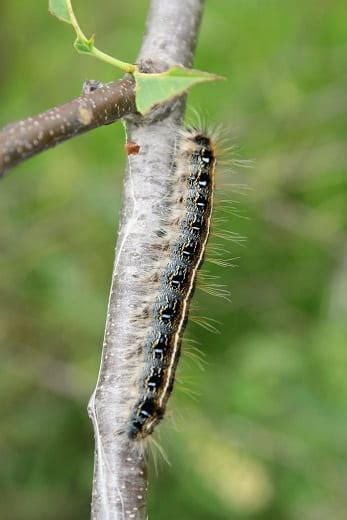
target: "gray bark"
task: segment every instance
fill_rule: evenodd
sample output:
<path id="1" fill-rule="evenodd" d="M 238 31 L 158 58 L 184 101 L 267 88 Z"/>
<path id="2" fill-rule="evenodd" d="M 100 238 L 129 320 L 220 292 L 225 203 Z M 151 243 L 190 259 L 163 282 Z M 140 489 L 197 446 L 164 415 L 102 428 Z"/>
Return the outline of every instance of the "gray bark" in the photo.
<path id="1" fill-rule="evenodd" d="M 141 355 L 135 343 L 136 332 L 133 328 L 134 307 L 139 300 L 139 288 L 144 274 L 150 270 L 152 252 L 148 246 L 148 236 L 161 227 L 160 218 L 163 201 L 169 190 L 170 173 L 173 145 L 183 117 L 184 98 L 159 109 L 145 119 L 133 118 L 127 122 L 127 140 L 140 146 L 139 154 L 131 156 L 126 173 L 124 187 L 123 207 L 110 294 L 100 370 L 97 384 L 89 404 L 88 411 L 93 423 L 95 435 L 95 457 L 92 505 L 92 519 L 97 520 L 120 520 L 131 519 L 142 520 L 147 518 L 146 494 L 147 490 L 146 461 L 141 450 L 134 448 L 134 441 L 130 441 L 124 431 L 128 403 L 136 389 L 131 384 L 141 361 Z M 176 64 L 191 66 L 204 0 L 152 0 L 146 32 L 138 60 L 143 70 L 160 71 Z M 146 286 L 142 283 L 141 290 L 146 292 Z M 147 294 L 142 294 L 140 298 L 146 298 Z"/>

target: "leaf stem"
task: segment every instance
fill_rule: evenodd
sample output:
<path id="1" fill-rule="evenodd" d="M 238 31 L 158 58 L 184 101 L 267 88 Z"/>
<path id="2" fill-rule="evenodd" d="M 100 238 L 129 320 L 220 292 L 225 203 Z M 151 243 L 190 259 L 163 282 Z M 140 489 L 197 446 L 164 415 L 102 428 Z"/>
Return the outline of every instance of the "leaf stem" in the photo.
<path id="1" fill-rule="evenodd" d="M 87 38 L 81 29 L 79 25 L 75 15 L 71 4 L 71 0 L 67 0 L 67 7 L 69 14 L 71 23 L 76 33 L 78 39 L 82 41 L 87 41 L 88 39 Z"/>
<path id="2" fill-rule="evenodd" d="M 92 54 L 97 58 L 118 68 L 124 71 L 125 72 L 134 74 L 133 73 L 137 71 L 137 66 L 130 63 L 124 62 L 113 57 L 101 51 L 95 47 L 93 46 L 91 50 L 91 54 Z"/>
<path id="3" fill-rule="evenodd" d="M 101 51 L 94 46 L 94 38 L 88 39 L 85 35 L 80 27 L 72 7 L 71 0 L 67 0 L 66 4 L 67 6 L 71 24 L 76 32 L 77 41 L 86 44 L 86 47 L 89 47 L 89 52 L 82 51 L 91 54 L 97 58 L 118 68 L 125 72 L 130 73 L 134 73 L 137 69 L 136 65 L 131 64 L 117 59 Z M 79 48 L 75 46 L 78 49 Z"/>

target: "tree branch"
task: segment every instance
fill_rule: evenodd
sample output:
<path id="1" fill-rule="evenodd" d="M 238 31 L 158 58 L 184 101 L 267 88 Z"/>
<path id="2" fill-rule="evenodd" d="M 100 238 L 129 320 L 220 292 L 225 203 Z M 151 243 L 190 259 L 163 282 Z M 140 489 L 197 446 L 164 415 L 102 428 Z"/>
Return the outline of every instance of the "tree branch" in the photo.
<path id="1" fill-rule="evenodd" d="M 135 403 L 144 354 L 137 341 L 138 331 L 134 330 L 134 322 L 138 306 L 149 296 L 143 274 L 149 271 L 153 262 L 153 253 L 148 243 L 148 237 L 161 227 L 161 215 L 165 207 L 165 199 L 169 191 L 170 183 L 172 153 L 178 129 L 181 124 L 186 99 L 182 98 L 171 105 L 158 109 L 150 118 L 127 118 L 127 140 L 138 145 L 139 154 L 129 156 L 124 188 L 123 207 L 110 293 L 101 364 L 96 388 L 90 400 L 88 411 L 93 423 L 95 436 L 95 456 L 92 505 L 92 519 L 97 520 L 121 520 L 130 519 L 143 520 L 147 518 L 146 499 L 146 463 L 141 448 L 134 441 L 130 441 L 125 432 L 130 406 Z M 176 64 L 191 66 L 204 0 L 152 0 L 146 32 L 138 60 L 142 68 L 149 71 L 160 71 Z"/>
<path id="2" fill-rule="evenodd" d="M 121 80 L 107 84 L 87 94 L 82 95 L 71 101 L 35 116 L 7 125 L 0 133 L 0 178 L 10 169 L 24 160 L 58 144 L 99 126 L 112 123 L 130 113 L 136 113 L 134 91 L 134 81 L 131 75 L 127 75 Z"/>

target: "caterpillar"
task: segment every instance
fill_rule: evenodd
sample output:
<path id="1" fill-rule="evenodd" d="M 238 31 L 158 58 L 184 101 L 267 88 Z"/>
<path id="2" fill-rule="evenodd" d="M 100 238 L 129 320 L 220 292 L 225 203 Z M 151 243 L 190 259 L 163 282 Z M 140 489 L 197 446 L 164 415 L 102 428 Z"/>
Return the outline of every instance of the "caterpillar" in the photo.
<path id="1" fill-rule="evenodd" d="M 180 132 L 176 149 L 174 169 L 175 186 L 173 195 L 175 202 L 170 224 L 176 227 L 173 241 L 169 246 L 168 260 L 158 280 L 158 293 L 150 310 L 151 320 L 147 334 L 143 340 L 143 345 L 146 367 L 140 382 L 139 397 L 132 410 L 129 418 L 127 431 L 129 439 L 138 440 L 143 439 L 152 433 L 155 427 L 164 417 L 166 406 L 174 385 L 176 368 L 180 357 L 182 337 L 187 322 L 190 302 L 194 291 L 197 273 L 202 264 L 209 235 L 213 205 L 216 162 L 216 150 L 212 139 L 196 128 L 189 128 Z M 165 230 L 161 230 L 162 235 L 165 236 Z"/>

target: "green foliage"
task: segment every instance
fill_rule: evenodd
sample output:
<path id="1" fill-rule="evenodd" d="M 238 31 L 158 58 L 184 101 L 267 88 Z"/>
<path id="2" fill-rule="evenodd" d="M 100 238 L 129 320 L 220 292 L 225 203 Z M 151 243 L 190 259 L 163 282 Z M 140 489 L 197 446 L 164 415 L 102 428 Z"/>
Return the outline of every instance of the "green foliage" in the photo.
<path id="1" fill-rule="evenodd" d="M 90 39 L 81 41 L 81 40 L 77 38 L 74 43 L 74 46 L 77 51 L 81 53 L 90 54 L 92 53 L 94 45 L 94 39 L 93 37 Z"/>
<path id="2" fill-rule="evenodd" d="M 72 8 L 71 0 L 49 0 L 49 11 L 60 20 L 72 25 L 76 33 L 76 38 L 74 46 L 77 51 L 84 54 L 88 54 L 112 65 L 126 72 L 132 73 L 137 69 L 134 65 L 121 61 L 106 54 L 96 48 L 94 44 L 95 42 L 95 35 L 88 39 L 82 31 Z"/>
<path id="3" fill-rule="evenodd" d="M 221 269 L 207 263 L 204 268 L 232 290 L 231 304 L 196 291 L 194 298 L 201 314 L 220 321 L 221 335 L 212 335 L 192 324 L 188 335 L 198 341 L 207 363 L 202 372 L 184 350 L 180 378 L 159 440 L 171 462 L 150 475 L 150 520 L 288 520 L 345 519 L 347 507 L 346 381 L 346 209 L 347 205 L 346 138 L 347 81 L 345 71 L 347 4 L 338 0 L 297 2 L 221 0 L 207 3 L 194 66 L 215 71 L 234 79 L 193 89 L 188 100 L 212 123 L 224 123 L 231 141 L 242 146 L 241 157 L 256 159 L 255 168 L 217 177 L 219 208 L 225 199 L 235 200 L 236 211 L 251 218 L 247 221 L 225 212 L 222 228 L 249 237 L 245 247 L 225 244 L 238 267 Z M 94 434 L 85 409 L 98 373 L 125 163 L 123 128 L 117 123 L 71 141 L 24 163 L 0 183 L 0 391 L 2 406 L 0 430 L 0 517 L 9 520 L 81 520 L 89 517 Z M 54 23 L 38 2 L 2 2 L 0 24 L 3 47 L 12 51 L 1 56 L 1 125 L 75 97 L 85 76 L 111 82 L 115 70 L 95 60 L 76 60 L 62 24 Z M 93 20 L 82 18 L 87 28 L 102 27 L 99 44 L 135 61 L 141 40 L 148 1 L 109 2 L 106 10 L 94 3 Z M 85 0 L 75 0 L 81 16 Z M 186 387 L 199 395 L 194 399 L 185 394 Z"/>
<path id="4" fill-rule="evenodd" d="M 193 70 L 178 66 L 170 68 L 168 71 L 156 74 L 141 73 L 136 65 L 124 62 L 110 56 L 99 50 L 94 46 L 95 38 L 93 35 L 89 40 L 83 33 L 78 23 L 72 8 L 71 0 L 49 0 L 49 9 L 51 13 L 59 19 L 73 26 L 77 37 L 74 44 L 76 50 L 81 53 L 93 56 L 122 70 L 133 74 L 136 82 L 136 105 L 138 110 L 141 114 L 145 114 L 155 105 L 180 95 L 196 84 L 202 82 L 220 80 L 221 77 L 201 71 Z"/>
<path id="5" fill-rule="evenodd" d="M 71 2 L 68 0 L 49 0 L 49 10 L 51 14 L 55 16 L 62 21 L 68 23 L 72 24 L 71 11 Z"/>
<path id="6" fill-rule="evenodd" d="M 154 105 L 168 100 L 175 97 L 190 88 L 195 84 L 210 81 L 214 81 L 221 78 L 215 75 L 200 71 L 178 67 L 172 67 L 166 72 L 158 74 L 148 74 L 137 72 L 134 73 L 136 84 L 136 103 L 138 111 L 143 114 L 149 111 Z"/>

